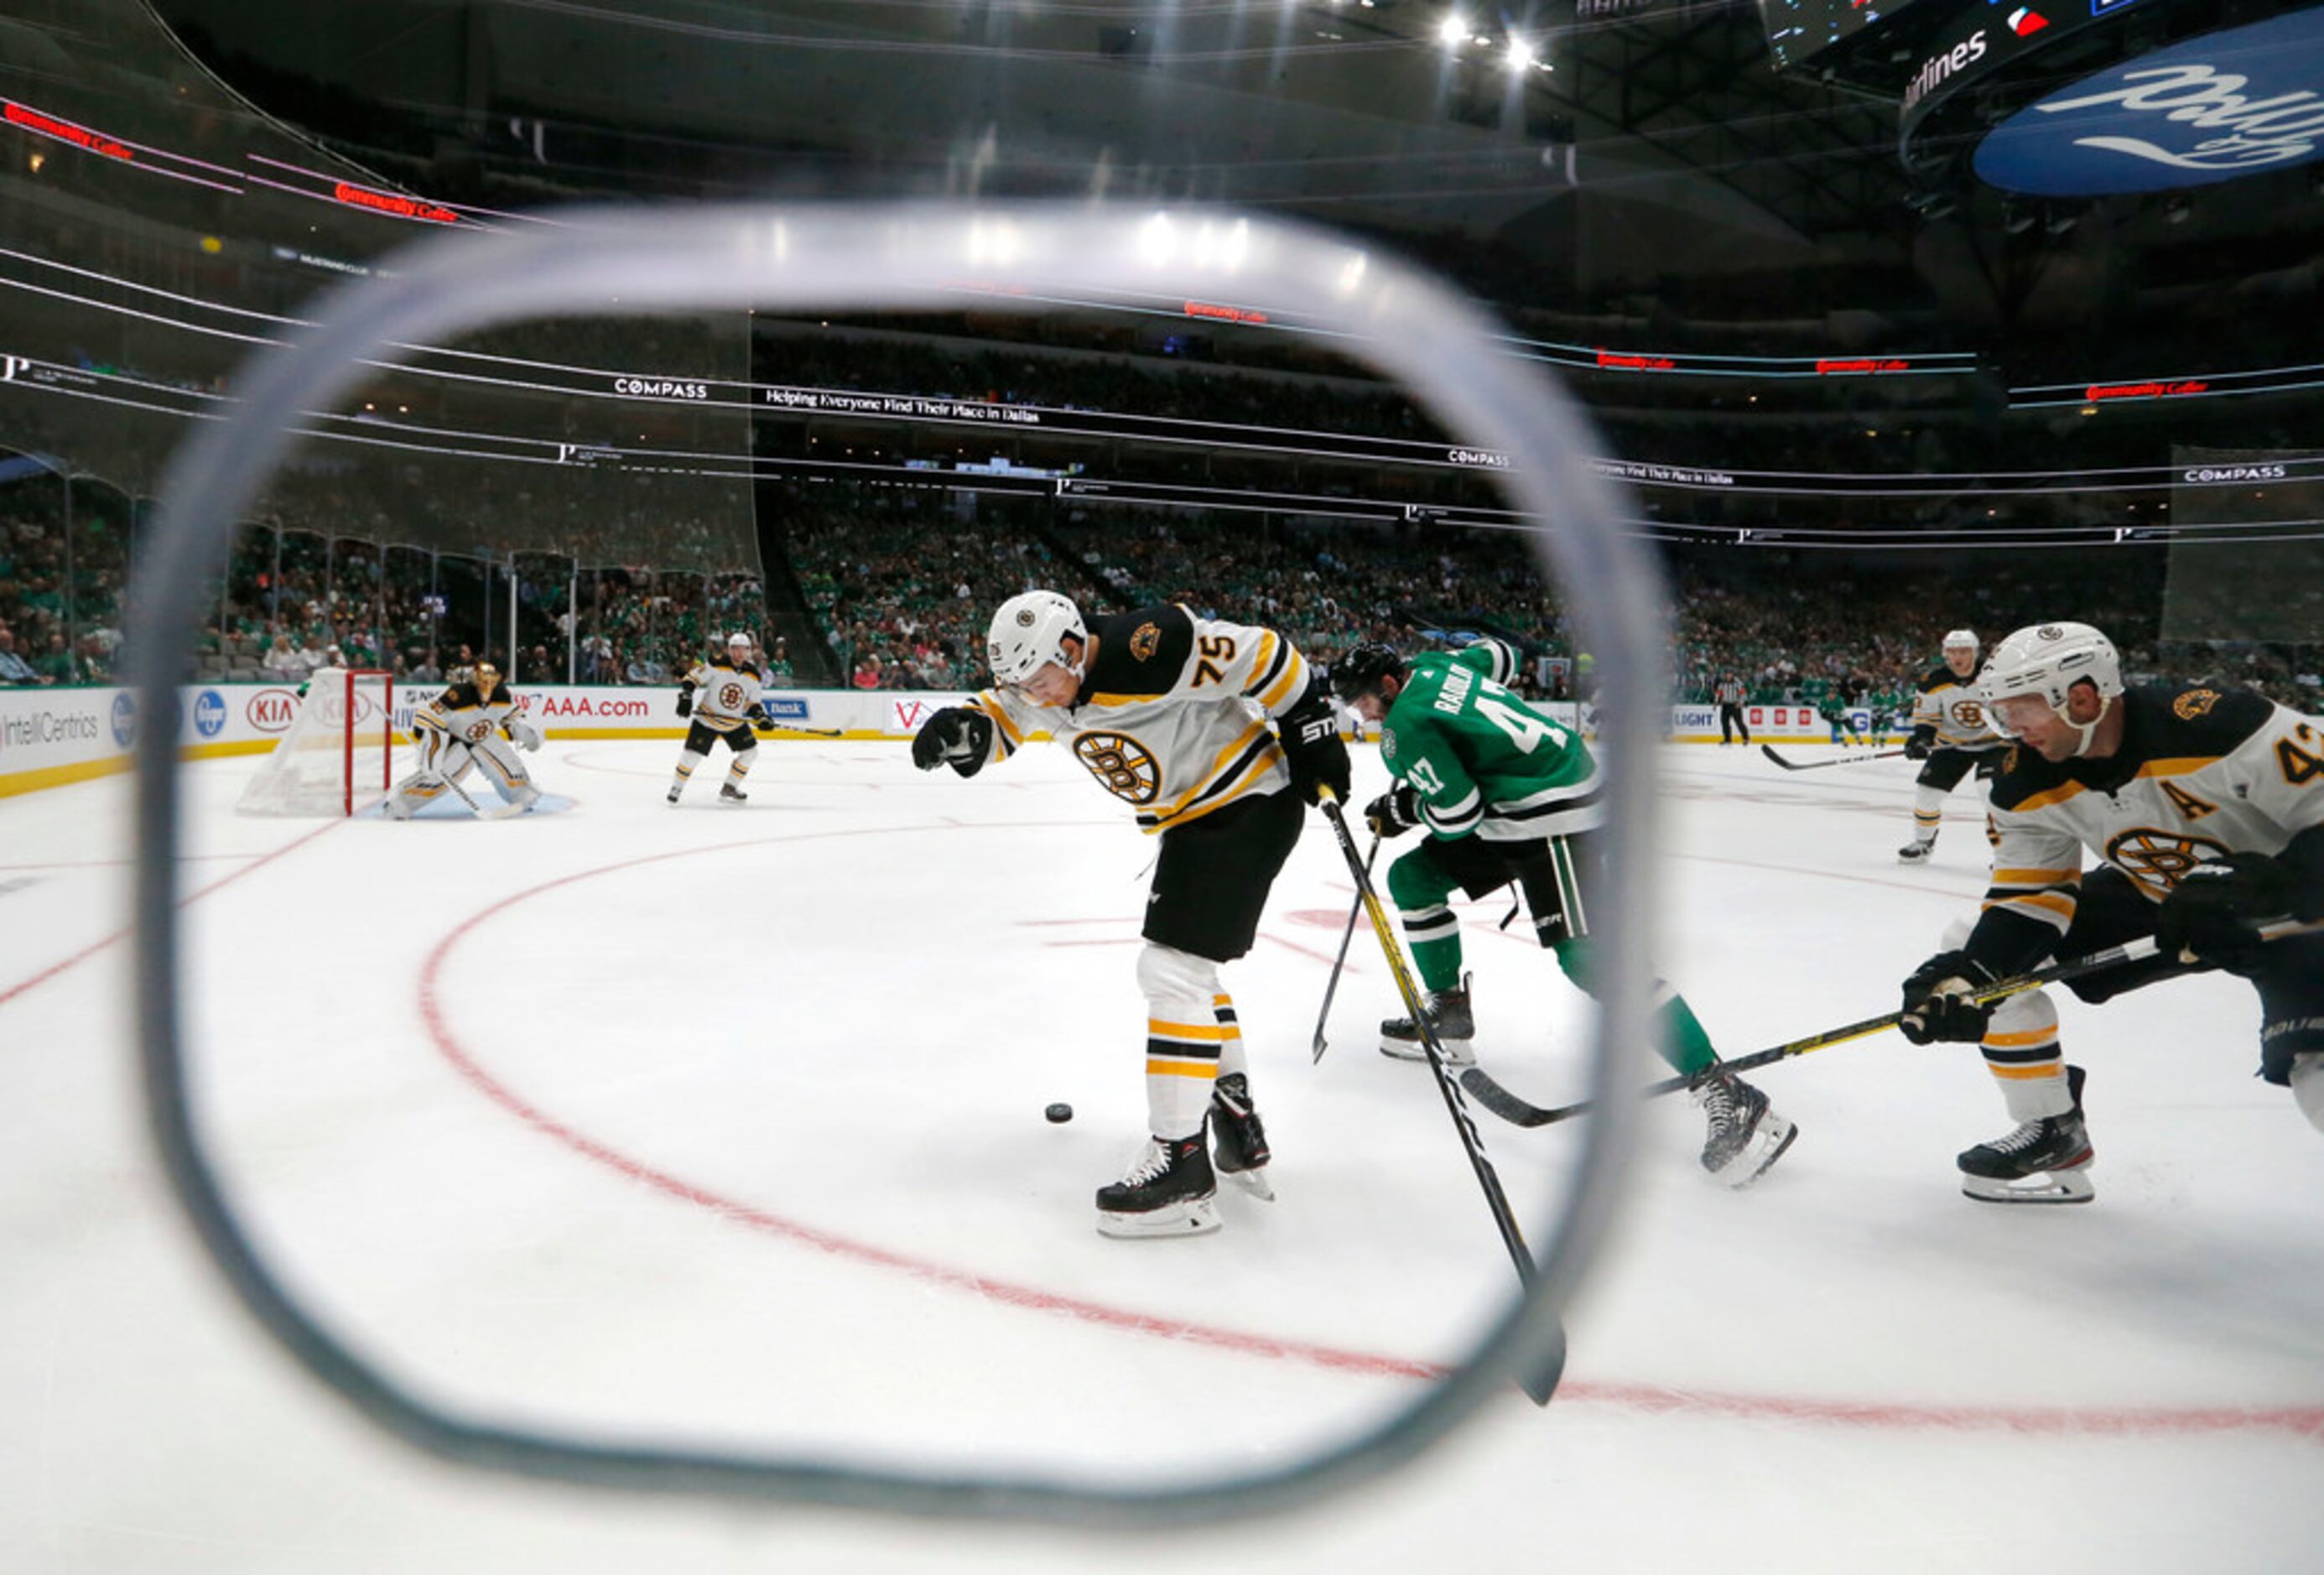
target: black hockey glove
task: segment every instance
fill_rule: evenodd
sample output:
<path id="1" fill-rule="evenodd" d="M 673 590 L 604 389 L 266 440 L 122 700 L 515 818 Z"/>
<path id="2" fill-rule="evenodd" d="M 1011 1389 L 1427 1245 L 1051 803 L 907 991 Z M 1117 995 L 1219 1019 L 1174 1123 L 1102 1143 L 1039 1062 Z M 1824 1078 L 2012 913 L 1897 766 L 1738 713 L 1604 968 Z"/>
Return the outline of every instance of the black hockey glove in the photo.
<path id="1" fill-rule="evenodd" d="M 750 723 L 756 732 L 762 733 L 770 732 L 779 725 L 779 722 L 772 714 L 762 708 L 749 718 Z"/>
<path id="2" fill-rule="evenodd" d="M 1419 824 L 1416 792 L 1410 781 L 1397 782 L 1391 790 L 1375 798 L 1364 808 L 1370 828 L 1380 837 L 1391 839 Z"/>
<path id="3" fill-rule="evenodd" d="M 1932 957 L 1904 981 L 1901 1032 L 1915 1045 L 1943 1042 L 1976 1043 L 1982 1039 L 1994 1006 L 1978 1004 L 1968 999 L 1971 992 L 1995 982 L 1994 972 L 1963 951 L 1949 951 Z"/>
<path id="4" fill-rule="evenodd" d="M 1932 725 L 1923 725 L 1914 728 L 1904 747 L 1904 753 L 1907 759 L 1914 760 L 1926 760 L 1936 748 L 1936 730 Z"/>
<path id="5" fill-rule="evenodd" d="M 2159 953 L 2181 962 L 2217 966 L 2246 976 L 2261 965 L 2266 946 L 2256 933 L 2264 923 L 2282 917 L 2292 905 L 2291 873 L 2275 858 L 2251 852 L 2229 852 L 2221 860 L 2198 864 L 2182 876 L 2157 911 L 2155 934 Z"/>
<path id="6" fill-rule="evenodd" d="M 1351 788 L 1351 760 L 1323 686 L 1312 680 L 1306 693 L 1300 701 L 1276 721 L 1295 788 L 1309 805 L 1320 803 L 1320 788 L 1328 788 L 1340 801 L 1346 801 Z"/>
<path id="7" fill-rule="evenodd" d="M 690 716 L 693 706 L 693 691 L 691 687 L 682 687 L 678 692 L 677 699 L 677 714 L 682 718 Z"/>
<path id="8" fill-rule="evenodd" d="M 912 754 L 915 766 L 926 771 L 948 762 L 963 777 L 973 775 L 982 766 L 989 752 L 992 735 L 991 719 L 978 712 L 962 707 L 946 706 L 935 711 L 912 740 Z"/>

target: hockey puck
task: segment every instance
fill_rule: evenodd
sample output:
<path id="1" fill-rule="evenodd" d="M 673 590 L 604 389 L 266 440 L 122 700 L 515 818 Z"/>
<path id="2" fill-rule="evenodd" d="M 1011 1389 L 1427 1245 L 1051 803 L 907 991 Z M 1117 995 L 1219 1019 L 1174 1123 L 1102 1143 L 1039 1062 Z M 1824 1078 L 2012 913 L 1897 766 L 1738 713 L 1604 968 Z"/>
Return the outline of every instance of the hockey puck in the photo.
<path id="1" fill-rule="evenodd" d="M 1045 1110 L 1045 1117 L 1050 1123 L 1062 1123 L 1069 1121 L 1073 1116 L 1072 1107 L 1068 1103 L 1057 1102 L 1049 1104 Z"/>

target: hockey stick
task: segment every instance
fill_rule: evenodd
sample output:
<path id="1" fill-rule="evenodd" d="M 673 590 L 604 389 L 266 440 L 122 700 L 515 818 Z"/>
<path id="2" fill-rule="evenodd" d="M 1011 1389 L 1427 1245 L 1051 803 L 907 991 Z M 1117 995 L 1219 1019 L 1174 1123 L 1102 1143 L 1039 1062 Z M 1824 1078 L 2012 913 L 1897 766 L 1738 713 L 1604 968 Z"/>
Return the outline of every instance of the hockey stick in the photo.
<path id="1" fill-rule="evenodd" d="M 1369 916 L 1403 1000 L 1416 1027 L 1424 1052 L 1521 1283 L 1531 1286 L 1538 1268 L 1524 1239 L 1494 1167 L 1483 1150 L 1481 1138 L 1444 1059 L 1443 1049 L 1371 881 L 1369 868 L 1360 858 L 1338 800 L 1328 788 L 1320 790 L 1319 804 L 1331 824 L 1357 888 L 1359 904 Z M 1562 1377 L 1566 1345 L 1561 1330 L 1554 1348 L 1537 1370 L 1519 1376 L 1520 1387 L 1538 1405 L 1548 1404 Z"/>
<path id="2" fill-rule="evenodd" d="M 1327 1047 L 1325 1027 L 1329 1011 L 1345 962 L 1358 918 L 1362 911 L 1363 901 L 1360 890 L 1353 903 L 1327 985 L 1312 1042 L 1313 1062 L 1319 1063 Z M 1364 870 L 1368 876 L 1376 860 L 1382 838 L 1375 831 L 1364 864 Z"/>
<path id="3" fill-rule="evenodd" d="M 1902 747 L 1830 760 L 1809 762 L 1795 762 L 1786 760 L 1771 746 L 1761 744 L 1761 752 L 1776 765 L 1789 771 L 1803 771 L 1896 757 L 1907 753 Z"/>
<path id="4" fill-rule="evenodd" d="M 845 736 L 843 730 L 807 728 L 783 723 L 776 723 L 766 727 L 753 729 L 761 738 L 775 733 L 788 733 L 818 738 L 839 739 Z"/>
<path id="5" fill-rule="evenodd" d="M 1897 1027 L 1905 1014 L 1901 1010 L 1806 1036 L 1734 1060 L 1722 1060 L 1694 1073 L 1676 1075 L 1646 1086 L 1637 1097 L 1650 1098 L 1695 1088 L 1716 1075 L 1750 1070 Z M 2153 937 L 2144 937 L 2035 972 L 1999 981 L 1970 993 L 1969 1000 L 1987 1005 L 2052 983 L 2063 982 L 2153 958 L 2158 950 Z M 1470 1068 L 1462 1074 L 1462 1083 L 1488 1110 L 1517 1126 L 1529 1128 L 1548 1125 L 1590 1112 L 1597 1101 L 1585 1101 L 1562 1107 L 1538 1107 L 1511 1093 L 1480 1068 Z M 2324 921 L 2306 923 L 2287 920 L 2264 926 L 2258 934 L 2266 942 L 2324 930 Z"/>
<path id="6" fill-rule="evenodd" d="M 444 779 L 447 788 L 466 805 L 481 820 L 495 821 L 512 817 L 524 812 L 527 806 L 503 802 L 489 809 L 480 807 L 475 800 L 455 780 L 447 776 Z"/>

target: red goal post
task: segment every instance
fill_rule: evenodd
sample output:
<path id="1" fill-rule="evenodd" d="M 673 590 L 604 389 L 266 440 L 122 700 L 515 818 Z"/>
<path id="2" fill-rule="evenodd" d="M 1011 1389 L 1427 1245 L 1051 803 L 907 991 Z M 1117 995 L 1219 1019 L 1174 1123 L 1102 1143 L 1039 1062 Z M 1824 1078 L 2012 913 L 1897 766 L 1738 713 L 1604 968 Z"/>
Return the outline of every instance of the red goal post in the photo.
<path id="1" fill-rule="evenodd" d="M 321 668 L 311 674 L 300 705 L 289 729 L 245 788 L 235 807 L 242 814 L 303 817 L 348 816 L 384 797 L 392 785 L 395 736 L 393 674 L 380 668 Z"/>

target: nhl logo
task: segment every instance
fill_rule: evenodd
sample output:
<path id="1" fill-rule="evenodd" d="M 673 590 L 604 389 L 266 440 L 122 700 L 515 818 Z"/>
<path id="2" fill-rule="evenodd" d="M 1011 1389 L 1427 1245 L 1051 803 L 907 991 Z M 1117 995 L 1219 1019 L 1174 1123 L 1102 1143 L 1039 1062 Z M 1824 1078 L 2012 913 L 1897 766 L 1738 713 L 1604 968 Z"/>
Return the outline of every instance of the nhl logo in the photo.
<path id="1" fill-rule="evenodd" d="M 1021 609 L 1015 616 L 1015 622 L 1021 628 L 1030 628 L 1036 621 L 1036 614 L 1029 609 Z"/>

